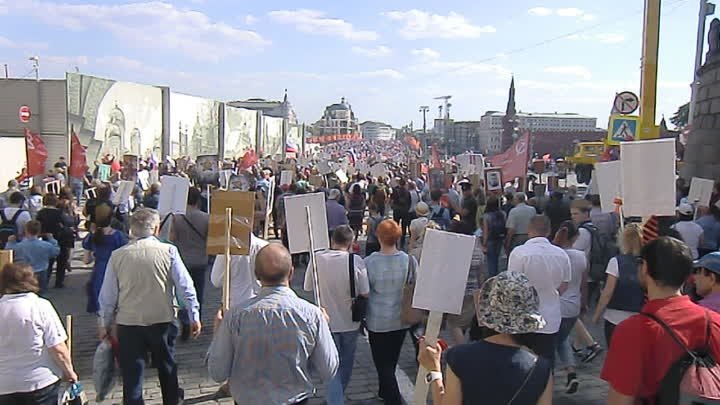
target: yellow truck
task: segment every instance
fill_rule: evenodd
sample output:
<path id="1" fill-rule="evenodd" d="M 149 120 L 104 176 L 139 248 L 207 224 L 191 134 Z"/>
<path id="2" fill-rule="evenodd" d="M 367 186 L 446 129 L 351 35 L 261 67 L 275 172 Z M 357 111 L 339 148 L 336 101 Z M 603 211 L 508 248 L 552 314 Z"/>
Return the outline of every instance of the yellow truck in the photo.
<path id="1" fill-rule="evenodd" d="M 567 170 L 575 172 L 578 183 L 583 183 L 588 184 L 591 178 L 594 165 L 602 160 L 606 147 L 605 143 L 601 141 L 597 142 L 580 142 L 575 145 L 575 149 L 573 155 L 565 158 L 565 166 Z"/>

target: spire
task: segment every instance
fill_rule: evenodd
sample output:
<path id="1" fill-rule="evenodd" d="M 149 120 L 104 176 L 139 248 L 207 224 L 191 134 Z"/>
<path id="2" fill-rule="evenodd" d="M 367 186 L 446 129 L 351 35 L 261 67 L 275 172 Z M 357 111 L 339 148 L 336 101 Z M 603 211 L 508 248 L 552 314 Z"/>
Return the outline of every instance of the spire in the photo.
<path id="1" fill-rule="evenodd" d="M 287 89 L 288 88 L 284 89 L 284 94 L 283 103 L 287 103 L 288 100 Z"/>
<path id="2" fill-rule="evenodd" d="M 512 76 L 511 81 L 507 106 L 506 111 L 506 115 L 510 116 L 514 116 L 516 113 L 515 95 L 515 91 L 514 76 Z"/>

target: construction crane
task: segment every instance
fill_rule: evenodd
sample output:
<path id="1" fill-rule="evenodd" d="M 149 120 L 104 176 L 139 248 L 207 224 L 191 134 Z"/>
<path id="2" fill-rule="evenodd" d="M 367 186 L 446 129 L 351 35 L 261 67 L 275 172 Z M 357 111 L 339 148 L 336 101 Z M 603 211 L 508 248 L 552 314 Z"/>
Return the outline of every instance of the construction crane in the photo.
<path id="1" fill-rule="evenodd" d="M 445 117 L 443 117 L 447 120 L 449 120 L 450 116 L 449 115 L 449 109 L 451 105 L 448 100 L 452 98 L 451 94 L 446 96 L 442 96 L 436 97 L 433 99 L 440 100 L 444 100 L 443 102 L 445 113 Z M 442 118 L 442 114 L 443 106 L 439 106 L 439 111 L 440 109 L 441 114 L 440 118 Z"/>

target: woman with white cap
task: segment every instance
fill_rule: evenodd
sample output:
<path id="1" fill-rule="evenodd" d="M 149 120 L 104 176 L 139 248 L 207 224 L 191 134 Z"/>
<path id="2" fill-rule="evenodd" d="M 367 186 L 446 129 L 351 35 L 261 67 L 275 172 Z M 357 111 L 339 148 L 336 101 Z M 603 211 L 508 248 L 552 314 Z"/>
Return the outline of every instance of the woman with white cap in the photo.
<path id="1" fill-rule="evenodd" d="M 682 236 L 682 240 L 689 246 L 694 260 L 699 259 L 699 253 L 698 248 L 703 245 L 703 237 L 704 231 L 702 227 L 693 221 L 694 213 L 694 209 L 692 205 L 687 203 L 682 203 L 676 208 L 677 214 L 678 222 L 670 227 L 677 231 Z"/>
<path id="2" fill-rule="evenodd" d="M 410 236 L 408 244 L 408 253 L 414 257 L 419 262 L 423 245 L 424 236 L 427 228 L 436 229 L 438 228 L 436 224 L 429 219 L 430 213 L 430 208 L 425 202 L 418 202 L 415 208 L 416 219 L 412 220 L 409 227 L 410 232 Z"/>
<path id="3" fill-rule="evenodd" d="M 419 363 L 429 371 L 425 379 L 430 385 L 434 405 L 456 405 L 481 403 L 487 405 L 528 404 L 551 405 L 553 382 L 550 362 L 533 353 L 523 345 L 522 335 L 537 331 L 546 324 L 539 312 L 539 296 L 525 275 L 517 272 L 504 272 L 487 280 L 478 294 L 476 305 L 478 322 L 496 333 L 478 342 L 452 347 L 446 354 L 447 366 L 444 382 L 441 370 L 440 359 L 442 350 L 440 344 L 433 347 L 423 343 L 419 356 Z"/>

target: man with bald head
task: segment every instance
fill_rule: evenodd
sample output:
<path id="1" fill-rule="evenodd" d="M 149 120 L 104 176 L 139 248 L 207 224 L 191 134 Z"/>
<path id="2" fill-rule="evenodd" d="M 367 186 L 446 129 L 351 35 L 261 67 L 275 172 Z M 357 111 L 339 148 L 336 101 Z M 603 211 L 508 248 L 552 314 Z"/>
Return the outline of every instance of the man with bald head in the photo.
<path id="1" fill-rule="evenodd" d="M 315 391 L 309 372 L 310 366 L 326 383 L 336 375 L 339 361 L 338 355 L 326 318 L 321 309 L 298 297 L 288 286 L 293 273 L 291 254 L 280 244 L 271 244 L 259 250 L 255 260 L 255 274 L 262 286 L 257 296 L 241 303 L 235 304 L 216 326 L 213 341 L 208 352 L 208 367 L 210 376 L 217 382 L 228 380 L 232 396 L 237 403 L 252 405 L 279 404 L 305 404 Z"/>
<path id="2" fill-rule="evenodd" d="M 532 334 L 530 348 L 537 354 L 546 358 L 554 363 L 554 357 L 556 344 L 555 340 L 562 320 L 560 295 L 566 290 L 571 277 L 571 263 L 568 255 L 564 250 L 551 244 L 548 238 L 551 232 L 551 223 L 548 217 L 543 215 L 536 215 L 530 219 L 528 227 L 528 241 L 514 249 L 509 256 L 508 270 L 525 274 L 538 292 L 540 303 L 540 312 L 546 322 L 545 326 L 536 333 Z"/>

